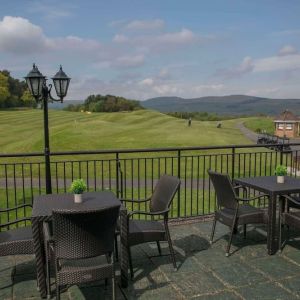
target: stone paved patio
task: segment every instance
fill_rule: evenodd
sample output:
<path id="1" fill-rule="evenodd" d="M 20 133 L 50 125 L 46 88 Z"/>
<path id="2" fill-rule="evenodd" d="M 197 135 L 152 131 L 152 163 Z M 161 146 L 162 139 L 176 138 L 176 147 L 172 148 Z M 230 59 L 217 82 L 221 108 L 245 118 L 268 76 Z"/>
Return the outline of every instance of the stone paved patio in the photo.
<path id="1" fill-rule="evenodd" d="M 117 299 L 124 299 L 259 299 L 300 299 L 300 240 L 294 239 L 285 247 L 283 253 L 268 257 L 266 250 L 266 235 L 264 227 L 255 228 L 250 226 L 246 241 L 239 235 L 235 236 L 232 248 L 232 255 L 227 258 L 224 250 L 227 240 L 227 228 L 219 224 L 217 225 L 216 240 L 211 248 L 208 239 L 211 228 L 211 222 L 201 222 L 189 224 L 172 226 L 171 231 L 177 253 L 177 259 L 179 267 L 178 271 L 174 272 L 168 256 L 158 256 L 156 244 L 147 244 L 133 248 L 133 261 L 135 273 L 135 277 L 127 289 L 117 288 Z M 33 256 L 20 256 L 16 257 L 0 257 L 0 299 L 40 299 L 36 288 L 35 273 L 35 266 Z M 71 287 L 62 294 L 62 299 L 110 299 L 110 285 L 106 290 L 102 282 L 97 284 Z M 163 253 L 168 254 L 167 244 L 163 244 Z M 12 279 L 11 275 L 14 266 L 16 266 L 16 273 Z"/>

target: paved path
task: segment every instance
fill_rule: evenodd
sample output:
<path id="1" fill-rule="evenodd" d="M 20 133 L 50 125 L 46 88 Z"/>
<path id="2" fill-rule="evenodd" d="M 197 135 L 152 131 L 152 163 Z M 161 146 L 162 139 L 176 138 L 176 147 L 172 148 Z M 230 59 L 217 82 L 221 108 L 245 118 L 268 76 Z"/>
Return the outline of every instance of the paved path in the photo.
<path id="1" fill-rule="evenodd" d="M 258 134 L 252 131 L 245 127 L 242 121 L 241 121 L 237 123 L 236 126 L 248 139 L 255 143 L 257 142 Z"/>
<path id="2" fill-rule="evenodd" d="M 237 128 L 250 140 L 255 143 L 257 142 L 258 134 L 250 130 L 244 126 L 243 122 L 238 122 L 236 125 Z M 292 151 L 299 151 L 298 156 L 300 155 L 300 146 L 291 146 Z M 294 139 L 290 139 L 290 143 L 300 143 L 300 138 L 292 138 Z"/>

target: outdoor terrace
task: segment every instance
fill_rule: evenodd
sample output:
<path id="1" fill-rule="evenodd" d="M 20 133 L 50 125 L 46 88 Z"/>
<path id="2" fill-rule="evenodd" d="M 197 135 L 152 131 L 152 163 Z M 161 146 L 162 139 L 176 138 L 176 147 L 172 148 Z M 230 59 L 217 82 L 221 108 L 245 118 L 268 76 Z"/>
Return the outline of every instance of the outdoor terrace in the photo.
<path id="1" fill-rule="evenodd" d="M 132 247 L 132 253 L 135 276 L 126 289 L 117 288 L 117 299 L 300 299 L 300 239 L 292 241 L 284 249 L 283 254 L 267 255 L 266 227 L 260 225 L 258 232 L 249 225 L 247 239 L 243 239 L 242 235 L 235 236 L 231 250 L 233 254 L 227 258 L 225 252 L 229 229 L 218 223 L 215 237 L 216 241 L 211 248 L 208 241 L 212 223 L 202 221 L 213 215 L 216 205 L 215 192 L 208 178 L 207 168 L 230 174 L 231 179 L 237 178 L 273 175 L 277 164 L 285 164 L 288 168 L 288 175 L 297 178 L 299 150 L 285 152 L 266 150 L 263 145 L 207 147 L 131 150 L 92 151 L 65 153 L 51 153 L 52 189 L 54 194 L 66 193 L 73 178 L 83 178 L 87 183 L 89 191 L 112 190 L 119 198 L 145 198 L 150 195 L 160 175 L 165 173 L 174 175 L 181 179 L 181 186 L 171 205 L 170 218 L 173 223 L 171 227 L 171 235 L 175 248 L 179 270 L 175 272 L 168 256 L 159 257 L 156 244 L 148 244 Z M 44 163 L 43 153 L 30 153 L 26 154 L 0 154 L 0 209 L 13 208 L 17 205 L 32 204 L 35 196 L 45 194 Z M 0 257 L 0 299 L 40 299 L 40 295 L 36 288 L 36 270 L 34 256 L 18 256 L 16 257 Z M 105 290 L 103 281 L 98 285 L 74 286 L 62 293 L 62 299 L 111 299 L 110 286 Z M 12 221 L 18 217 L 31 216 L 31 209 L 14 209 L 9 213 L 2 215 L 0 223 Z M 253 204 L 261 208 L 268 207 L 268 199 Z M 162 243 L 164 255 L 169 253 L 167 245 Z M 17 266 L 15 275 L 11 276 L 14 266 Z M 128 212 L 136 207 L 127 205 Z M 54 296 L 55 289 L 53 284 L 52 291 Z M 141 205 L 141 209 L 149 209 Z"/>
<path id="2" fill-rule="evenodd" d="M 117 299 L 300 299 L 300 239 L 292 239 L 285 247 L 282 253 L 271 256 L 267 255 L 265 226 L 255 227 L 249 226 L 246 240 L 242 235 L 236 235 L 233 240 L 231 257 L 225 257 L 225 247 L 228 236 L 228 228 L 218 223 L 214 243 L 211 248 L 208 241 L 211 228 L 211 222 L 193 222 L 170 226 L 175 248 L 179 270 L 174 272 L 169 256 L 158 256 L 156 244 L 145 244 L 133 247 L 132 252 L 135 276 L 126 289 L 117 288 Z M 40 299 L 36 286 L 35 263 L 33 256 L 0 257 L 0 299 Z M 104 282 L 82 286 L 73 286 L 62 294 L 62 299 L 110 299 L 110 285 L 105 291 Z M 167 244 L 162 243 L 163 249 L 163 254 L 168 254 Z M 11 276 L 14 266 L 16 266 L 16 276 Z M 54 284 L 52 289 L 54 297 Z"/>

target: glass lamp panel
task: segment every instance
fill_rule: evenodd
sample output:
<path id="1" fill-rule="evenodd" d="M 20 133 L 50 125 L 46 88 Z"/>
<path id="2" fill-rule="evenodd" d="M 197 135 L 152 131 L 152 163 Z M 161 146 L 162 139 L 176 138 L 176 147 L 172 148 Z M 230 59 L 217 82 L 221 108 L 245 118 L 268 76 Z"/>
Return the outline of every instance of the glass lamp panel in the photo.
<path id="1" fill-rule="evenodd" d="M 33 68 L 28 74 L 25 78 L 30 92 L 35 98 L 39 98 L 42 94 L 42 90 L 45 79 L 45 78 L 39 71 L 35 64 L 33 64 Z"/>
<path id="2" fill-rule="evenodd" d="M 66 96 L 69 84 L 70 79 L 65 73 L 62 69 L 62 67 L 61 65 L 59 70 L 52 79 L 54 84 L 55 89 L 58 97 L 62 98 L 61 99 Z"/>
<path id="3" fill-rule="evenodd" d="M 36 77 L 33 77 L 29 79 L 31 83 L 31 87 L 33 96 L 34 96 L 38 97 L 37 96 L 41 95 L 40 82 L 41 82 L 40 78 Z"/>

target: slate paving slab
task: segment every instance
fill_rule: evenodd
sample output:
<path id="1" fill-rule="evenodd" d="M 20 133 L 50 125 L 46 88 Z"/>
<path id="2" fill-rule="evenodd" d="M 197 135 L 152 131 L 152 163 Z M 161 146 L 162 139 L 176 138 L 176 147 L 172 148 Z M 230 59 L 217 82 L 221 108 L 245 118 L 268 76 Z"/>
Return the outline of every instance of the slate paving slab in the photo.
<path id="1" fill-rule="evenodd" d="M 225 249 L 228 239 L 228 227 L 218 224 L 216 235 L 213 245 L 208 244 L 212 223 L 208 222 L 195 223 L 171 226 L 171 234 L 174 245 L 178 267 L 178 271 L 174 271 L 170 258 L 168 244 L 161 243 L 163 256 L 159 256 L 156 243 L 146 244 L 132 247 L 133 264 L 135 276 L 133 280 L 130 280 L 128 288 L 124 289 L 117 287 L 117 299 L 164 299 L 251 299 L 300 299 L 300 240 L 296 238 L 285 246 L 282 253 L 271 256 L 267 254 L 264 226 L 255 228 L 250 226 L 246 239 L 239 233 L 234 236 L 230 257 L 225 257 Z M 22 299 L 35 300 L 40 299 L 36 286 L 35 257 L 26 255 L 13 257 L 0 257 L 0 300 L 15 300 Z M 73 286 L 63 291 L 60 298 L 64 300 L 97 299 L 111 299 L 111 287 L 110 282 L 106 288 L 103 282 L 97 282 L 89 285 Z M 56 286 L 52 283 L 53 300 Z M 120 272 L 117 265 L 117 276 Z M 16 273 L 12 272 L 16 266 Z"/>
<path id="2" fill-rule="evenodd" d="M 250 285 L 236 289 L 237 293 L 238 293 L 245 299 L 254 299 L 275 300 L 283 299 L 290 300 L 299 299 L 298 297 L 291 292 L 289 292 L 278 285 L 273 283 L 274 282 L 269 282 L 265 283 L 261 283 Z"/>

